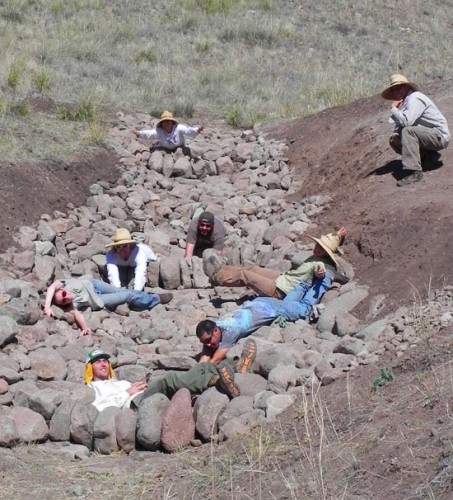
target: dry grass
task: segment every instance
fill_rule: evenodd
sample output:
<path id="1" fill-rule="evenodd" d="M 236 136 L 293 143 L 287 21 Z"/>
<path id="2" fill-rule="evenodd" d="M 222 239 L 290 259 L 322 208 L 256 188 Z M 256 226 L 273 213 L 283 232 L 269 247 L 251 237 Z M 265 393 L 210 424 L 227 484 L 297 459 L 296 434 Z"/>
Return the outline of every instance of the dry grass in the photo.
<path id="1" fill-rule="evenodd" d="M 96 106 L 154 111 L 170 108 L 189 117 L 195 109 L 227 119 L 240 126 L 264 120 L 268 121 L 305 115 L 375 93 L 386 84 L 388 74 L 398 70 L 421 82 L 453 77 L 452 55 L 449 42 L 449 1 L 436 0 L 428 4 L 417 0 L 394 2 L 389 0 L 352 2 L 345 0 L 332 1 L 212 0 L 157 0 L 151 4 L 143 0 L 124 2 L 117 0 L 43 0 L 7 0 L 0 5 L 0 41 L 3 56 L 0 65 L 1 100 L 14 101 L 29 96 L 42 95 L 77 105 L 87 94 L 96 95 Z M 0 129 L 5 127 L 0 116 Z"/>

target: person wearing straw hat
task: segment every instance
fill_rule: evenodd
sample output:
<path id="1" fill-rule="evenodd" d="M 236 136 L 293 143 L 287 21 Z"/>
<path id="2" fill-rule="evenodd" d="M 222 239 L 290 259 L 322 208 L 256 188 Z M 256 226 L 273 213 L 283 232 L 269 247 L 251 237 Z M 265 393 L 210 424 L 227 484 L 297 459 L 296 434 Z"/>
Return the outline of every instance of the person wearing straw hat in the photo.
<path id="1" fill-rule="evenodd" d="M 129 288 L 131 284 L 134 290 L 142 291 L 147 281 L 147 264 L 152 261 L 156 261 L 157 257 L 149 246 L 143 243 L 139 243 L 132 238 L 130 232 L 124 228 L 119 228 L 116 231 L 111 242 L 105 246 L 110 249 L 106 255 L 106 263 L 107 277 L 110 284 L 118 288 L 124 287 Z"/>
<path id="2" fill-rule="evenodd" d="M 190 149 L 185 143 L 186 138 L 193 138 L 204 130 L 204 126 L 192 126 L 181 124 L 175 119 L 170 111 L 166 110 L 162 113 L 154 129 L 134 130 L 135 135 L 139 138 L 147 140 L 152 140 L 154 139 L 158 141 L 157 145 L 152 149 L 159 150 L 171 153 L 176 151 L 181 146 L 183 154 L 193 159 L 197 159 L 192 154 Z"/>
<path id="3" fill-rule="evenodd" d="M 323 235 L 319 238 L 310 237 L 315 243 L 312 256 L 307 259 L 296 269 L 283 273 L 273 269 L 268 269 L 258 266 L 241 267 L 225 265 L 224 259 L 217 253 L 213 251 L 205 251 L 203 258 L 203 268 L 205 273 L 210 279 L 211 284 L 219 286 L 237 287 L 244 286 L 251 288 L 259 295 L 283 299 L 297 285 L 302 282 L 308 284 L 312 287 L 317 286 L 327 290 L 334 280 L 344 285 L 349 279 L 337 270 L 338 266 L 336 254 L 346 234 L 346 229 L 342 227 L 334 234 Z M 321 299 L 320 290 L 312 297 L 317 299 L 313 305 Z"/>
<path id="4" fill-rule="evenodd" d="M 394 151 L 401 155 L 404 177 L 397 182 L 398 187 L 421 181 L 423 177 L 423 164 L 436 162 L 439 158 L 438 151 L 447 148 L 450 140 L 450 133 L 446 119 L 430 98 L 421 92 L 417 84 L 408 80 L 405 76 L 398 74 L 390 75 L 390 84 L 380 95 L 385 99 L 391 101 L 391 112 L 390 121 L 396 125 L 388 142 Z"/>

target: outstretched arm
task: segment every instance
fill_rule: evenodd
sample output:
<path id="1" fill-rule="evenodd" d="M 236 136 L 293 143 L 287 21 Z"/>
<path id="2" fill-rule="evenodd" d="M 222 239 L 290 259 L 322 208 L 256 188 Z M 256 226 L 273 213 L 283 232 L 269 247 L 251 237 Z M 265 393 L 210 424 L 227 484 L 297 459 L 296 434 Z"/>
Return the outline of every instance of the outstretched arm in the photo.
<path id="1" fill-rule="evenodd" d="M 61 281 L 57 280 L 49 286 L 46 293 L 46 296 L 44 308 L 44 312 L 48 317 L 52 317 L 55 315 L 54 314 L 51 308 L 52 301 L 56 290 L 63 288 L 63 284 Z"/>
<path id="2" fill-rule="evenodd" d="M 342 227 L 337 231 L 336 235 L 340 238 L 340 241 L 343 240 L 346 235 L 346 229 L 343 227 Z"/>
<path id="3" fill-rule="evenodd" d="M 210 356 L 207 354 L 202 355 L 200 358 L 199 362 L 209 362 L 215 364 L 217 364 L 225 358 L 229 350 L 229 348 L 219 348 Z"/>
<path id="4" fill-rule="evenodd" d="M 185 254 L 184 256 L 187 257 L 192 257 L 194 251 L 195 245 L 190 243 L 186 243 Z"/>
<path id="5" fill-rule="evenodd" d="M 92 333 L 91 329 L 90 328 L 87 324 L 85 319 L 82 313 L 78 310 L 74 308 L 71 312 L 73 313 L 75 321 L 81 331 L 79 335 L 79 337 L 88 335 Z"/>

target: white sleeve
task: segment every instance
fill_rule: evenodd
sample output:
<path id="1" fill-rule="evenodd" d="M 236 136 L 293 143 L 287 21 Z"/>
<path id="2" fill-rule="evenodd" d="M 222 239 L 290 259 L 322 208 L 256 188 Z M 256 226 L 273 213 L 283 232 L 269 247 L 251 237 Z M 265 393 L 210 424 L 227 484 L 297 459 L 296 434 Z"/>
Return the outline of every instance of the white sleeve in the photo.
<path id="1" fill-rule="evenodd" d="M 147 265 L 148 261 L 153 261 L 157 260 L 155 255 L 151 248 L 143 244 L 139 244 L 138 246 L 139 248 L 135 260 L 135 264 L 134 289 L 142 291 L 146 283 L 147 279 Z"/>
<path id="2" fill-rule="evenodd" d="M 121 287 L 121 283 L 119 275 L 119 270 L 117 265 L 115 256 L 114 251 L 110 250 L 106 256 L 107 270 L 108 280 L 111 285 L 119 288 Z"/>
<path id="3" fill-rule="evenodd" d="M 424 112 L 427 106 L 423 101 L 422 98 L 414 95 L 411 99 L 408 100 L 408 104 L 401 109 L 392 106 L 391 117 L 395 122 L 398 125 L 402 128 L 413 125 L 420 117 Z"/>
<path id="4" fill-rule="evenodd" d="M 198 133 L 198 127 L 194 127 L 182 124 L 178 124 L 178 132 L 182 133 L 185 136 L 190 138 L 194 138 Z"/>
<path id="5" fill-rule="evenodd" d="M 140 138 L 142 138 L 148 140 L 153 139 L 157 139 L 158 137 L 156 129 L 145 129 L 147 130 L 142 130 L 138 132 Z"/>

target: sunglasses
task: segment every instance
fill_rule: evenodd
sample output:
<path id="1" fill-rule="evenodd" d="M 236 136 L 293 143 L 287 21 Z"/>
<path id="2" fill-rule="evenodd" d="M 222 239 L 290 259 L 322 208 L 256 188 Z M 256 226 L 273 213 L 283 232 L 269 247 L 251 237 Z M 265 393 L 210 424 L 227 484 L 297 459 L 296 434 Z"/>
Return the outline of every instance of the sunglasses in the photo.
<path id="1" fill-rule="evenodd" d="M 61 292 L 61 301 L 63 305 L 66 305 L 72 302 L 72 300 L 69 296 L 69 293 L 65 290 L 63 289 Z"/>
<path id="2" fill-rule="evenodd" d="M 122 245 L 117 245 L 117 249 L 125 249 L 130 248 L 130 245 L 128 244 L 120 244 Z"/>
<path id="3" fill-rule="evenodd" d="M 212 226 L 213 225 L 209 223 L 205 223 L 201 222 L 197 225 L 201 228 L 203 228 L 210 229 Z"/>

